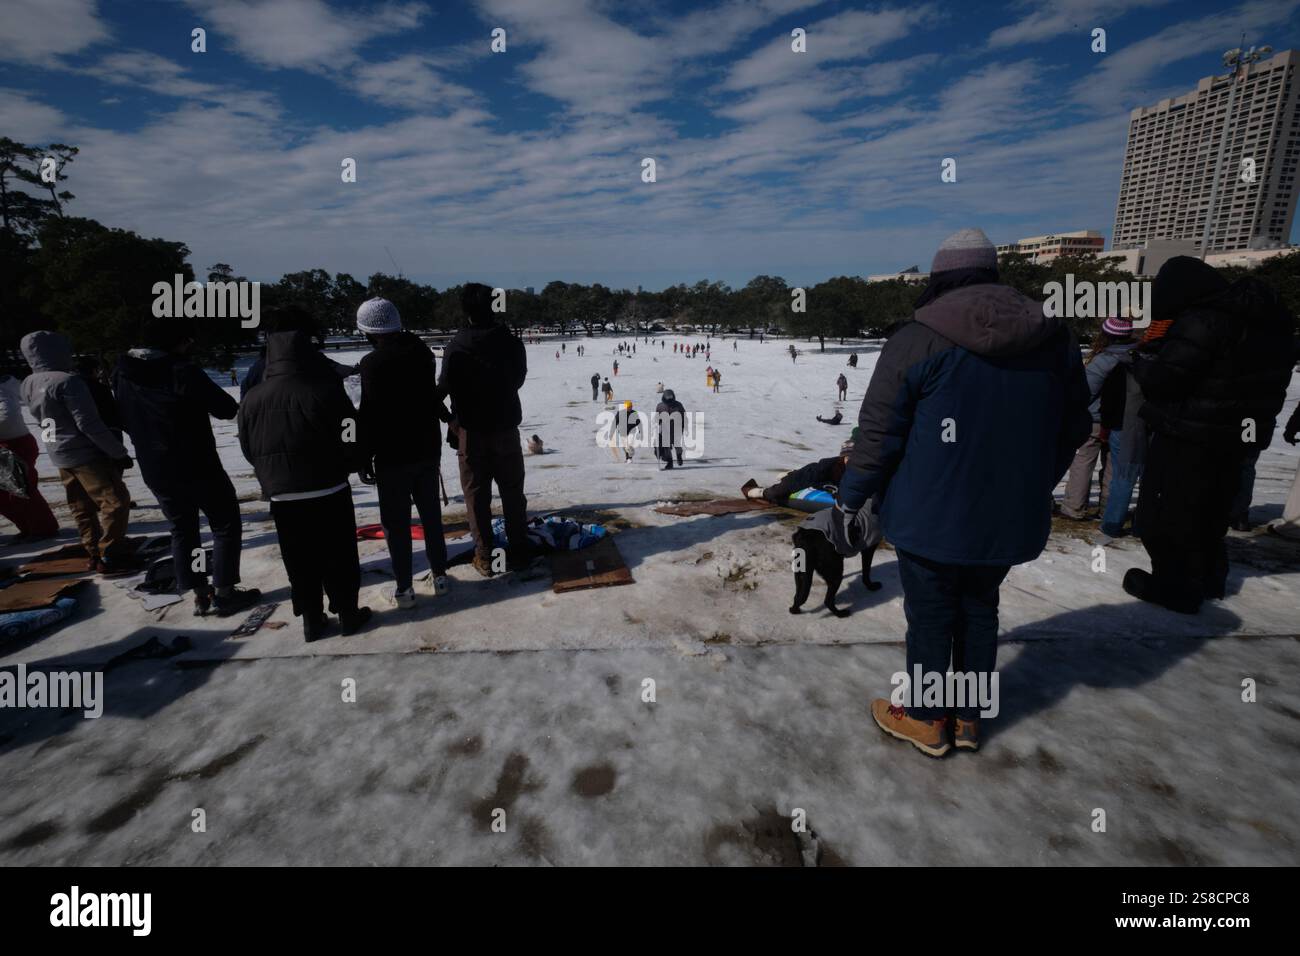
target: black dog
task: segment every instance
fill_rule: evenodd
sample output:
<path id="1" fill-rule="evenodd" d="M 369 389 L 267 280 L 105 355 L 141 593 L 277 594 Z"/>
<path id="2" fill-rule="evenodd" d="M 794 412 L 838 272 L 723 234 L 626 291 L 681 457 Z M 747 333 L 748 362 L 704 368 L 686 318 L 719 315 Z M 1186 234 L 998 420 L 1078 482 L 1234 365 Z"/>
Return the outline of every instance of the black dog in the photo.
<path id="1" fill-rule="evenodd" d="M 789 609 L 790 613 L 797 614 L 809 597 L 815 572 L 821 576 L 826 583 L 827 589 L 824 606 L 838 617 L 848 617 L 851 610 L 836 608 L 834 601 L 844 574 L 844 557 L 837 551 L 824 534 L 809 528 L 800 527 L 793 535 L 794 548 L 801 550 L 805 558 L 803 570 L 795 572 L 796 591 L 793 603 Z M 878 543 L 862 550 L 862 575 L 864 583 L 869 591 L 876 591 L 881 587 L 881 583 L 870 580 L 870 569 Z"/>

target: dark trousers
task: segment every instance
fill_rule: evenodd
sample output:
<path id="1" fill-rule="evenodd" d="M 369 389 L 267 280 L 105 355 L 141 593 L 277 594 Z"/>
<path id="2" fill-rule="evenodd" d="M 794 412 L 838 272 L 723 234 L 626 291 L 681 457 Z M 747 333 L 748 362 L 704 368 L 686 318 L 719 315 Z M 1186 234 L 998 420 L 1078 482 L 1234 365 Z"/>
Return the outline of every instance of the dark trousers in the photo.
<path id="1" fill-rule="evenodd" d="M 273 501 L 270 506 L 277 532 L 282 560 L 289 578 L 294 615 L 319 618 L 323 612 L 322 591 L 328 598 L 330 611 L 336 614 L 348 614 L 357 611 L 360 575 L 355 516 L 350 486 L 328 496 L 295 501 Z"/>
<path id="2" fill-rule="evenodd" d="M 458 457 L 460 474 L 470 528 L 475 544 L 476 556 L 489 561 L 494 545 L 491 506 L 492 483 L 496 482 L 510 549 L 524 548 L 528 545 L 526 523 L 526 499 L 524 493 L 525 470 L 518 428 L 508 428 L 496 431 L 462 430 L 459 439 Z"/>
<path id="3" fill-rule="evenodd" d="M 1242 459 L 1239 484 L 1231 505 L 1229 518 L 1231 523 L 1248 522 L 1256 477 L 1257 463 L 1262 450 L 1257 443 Z"/>
<path id="4" fill-rule="evenodd" d="M 417 510 L 423 530 L 426 558 L 435 576 L 444 574 L 447 566 L 447 555 L 442 526 L 439 491 L 439 461 L 433 460 L 395 465 L 376 463 L 376 480 L 381 521 L 392 564 L 397 590 L 404 591 L 412 587 L 412 543 L 410 522 L 412 503 Z"/>
<path id="5" fill-rule="evenodd" d="M 200 548 L 200 512 L 206 517 L 213 537 L 213 558 L 210 570 L 213 587 L 230 587 L 238 583 L 242 532 L 242 522 L 235 490 L 226 472 L 219 467 L 208 478 L 174 488 L 150 486 L 170 527 L 171 544 L 178 594 L 191 589 L 207 590 L 207 572 L 194 570 L 195 550 Z"/>
<path id="6" fill-rule="evenodd" d="M 1244 450 L 1237 446 L 1218 447 L 1196 443 L 1157 433 L 1152 435 L 1138 500 L 1135 524 L 1152 562 L 1152 598 L 1158 603 L 1187 611 L 1197 610 L 1204 599 L 1223 597 L 1229 568 L 1224 539 L 1228 526 L 1230 509 L 1241 484 Z"/>
<path id="7" fill-rule="evenodd" d="M 953 672 L 977 674 L 977 680 L 986 681 L 995 668 L 997 649 L 999 588 L 1009 571 L 1009 566 L 944 565 L 898 549 L 897 556 L 900 578 L 904 594 L 904 610 L 908 625 L 906 663 L 908 677 L 913 680 L 918 664 L 923 674 L 948 672 L 950 662 Z M 908 713 L 917 719 L 934 720 L 945 716 L 946 708 L 909 706 Z M 979 704 L 968 700 L 966 706 L 953 708 L 958 716 L 969 719 L 979 716 Z M 919 694 L 920 688 L 913 685 L 913 692 Z"/>

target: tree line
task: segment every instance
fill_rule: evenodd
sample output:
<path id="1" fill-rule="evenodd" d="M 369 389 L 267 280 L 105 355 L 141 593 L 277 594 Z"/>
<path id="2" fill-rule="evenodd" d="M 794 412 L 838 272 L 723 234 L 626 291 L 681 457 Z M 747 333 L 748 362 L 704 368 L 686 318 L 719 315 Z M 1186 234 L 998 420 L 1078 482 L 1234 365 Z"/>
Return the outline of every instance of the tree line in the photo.
<path id="1" fill-rule="evenodd" d="M 61 188 L 78 148 L 56 143 L 33 147 L 0 136 L 0 345 L 13 365 L 21 336 L 36 328 L 55 328 L 69 336 L 78 352 L 109 359 L 133 344 L 142 324 L 152 316 L 153 284 L 182 274 L 186 281 L 244 281 L 229 263 L 214 263 L 197 276 L 185 243 L 154 238 L 66 214 L 65 207 L 76 196 Z M 797 310 L 795 291 L 782 276 L 759 275 L 740 288 L 705 279 L 656 291 L 612 289 L 602 285 L 552 281 L 540 290 L 506 289 L 504 321 L 514 328 L 589 335 L 609 331 L 642 332 L 690 328 L 701 333 L 756 335 L 774 330 L 824 345 L 827 338 L 875 337 L 910 319 L 922 286 L 898 279 L 871 283 L 858 276 L 837 276 L 803 289 L 803 311 Z M 261 313 L 293 303 L 315 315 L 323 334 L 353 332 L 357 305 L 377 294 L 394 302 L 410 329 L 451 332 L 461 326 L 460 285 L 442 289 L 378 271 L 363 282 L 349 274 L 314 269 L 287 274 L 261 286 Z M 1008 254 L 1000 259 L 1001 280 L 1040 301 L 1046 284 L 1073 273 L 1075 280 L 1129 281 L 1134 278 L 1110 260 L 1063 256 L 1047 264 L 1033 264 L 1026 255 Z M 257 347 L 258 331 L 232 322 L 197 322 L 200 352 L 216 366 L 230 365 L 236 351 Z M 1268 260 L 1252 273 L 1276 287 L 1292 312 L 1300 311 L 1300 253 Z M 1093 336 L 1095 322 L 1077 319 L 1074 331 L 1085 341 Z M 491 285 L 490 264 L 485 263 L 484 281 Z M 1224 269 L 1234 278 L 1244 270 Z"/>

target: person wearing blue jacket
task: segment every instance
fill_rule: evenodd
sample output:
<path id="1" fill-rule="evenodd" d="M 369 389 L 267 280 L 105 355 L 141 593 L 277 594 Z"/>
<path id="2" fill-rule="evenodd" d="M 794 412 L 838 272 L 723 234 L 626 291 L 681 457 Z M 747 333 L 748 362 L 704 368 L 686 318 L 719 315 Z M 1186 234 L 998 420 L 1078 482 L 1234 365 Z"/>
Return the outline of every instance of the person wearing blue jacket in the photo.
<path id="1" fill-rule="evenodd" d="M 1013 565 L 1035 560 L 1051 533 L 1052 493 L 1090 429 L 1089 393 L 1076 340 L 1060 318 L 1046 316 L 1041 305 L 998 281 L 996 250 L 981 230 L 967 228 L 947 238 L 934 257 L 929 283 L 916 304 L 914 320 L 901 326 L 883 348 L 859 413 L 859 434 L 839 489 L 833 542 L 845 557 L 856 552 L 857 512 L 879 493 L 882 532 L 896 549 L 907 621 L 907 675 L 943 674 L 949 669 L 987 682 L 996 661 L 999 587 Z M 879 698 L 870 707 L 880 729 L 938 757 L 953 747 L 974 750 L 979 746 L 978 703 L 954 707 L 898 706 Z"/>

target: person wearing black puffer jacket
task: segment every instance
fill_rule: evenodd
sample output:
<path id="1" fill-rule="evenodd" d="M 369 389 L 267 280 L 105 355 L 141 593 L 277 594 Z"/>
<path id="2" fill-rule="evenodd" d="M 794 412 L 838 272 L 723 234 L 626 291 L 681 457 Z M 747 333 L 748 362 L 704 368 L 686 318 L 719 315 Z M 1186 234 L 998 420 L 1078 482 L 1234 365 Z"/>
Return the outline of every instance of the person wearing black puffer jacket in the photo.
<path id="1" fill-rule="evenodd" d="M 330 610 L 339 616 L 344 635 L 358 630 L 370 617 L 370 608 L 358 607 L 360 576 L 355 516 L 348 475 L 362 466 L 356 412 L 339 377 L 323 363 L 307 331 L 273 333 L 268 337 L 266 373 L 263 381 L 249 390 L 238 412 L 239 441 L 245 457 L 252 463 L 264 497 L 269 499 L 282 557 L 289 578 L 294 614 L 302 617 L 306 641 L 319 640 L 327 624 L 321 591 L 328 597 Z"/>
<path id="2" fill-rule="evenodd" d="M 1159 270 L 1152 292 L 1154 321 L 1173 320 L 1157 351 L 1135 353 L 1131 372 L 1145 398 L 1140 412 L 1151 434 L 1135 522 L 1152 564 L 1152 572 L 1134 568 L 1125 575 L 1123 587 L 1131 595 L 1183 613 L 1196 613 L 1204 600 L 1224 597 L 1228 568 L 1224 539 L 1245 456 L 1254 448 L 1269 445 L 1292 372 L 1295 320 L 1266 285 L 1250 277 L 1231 284 L 1205 262 L 1189 257 L 1174 257 Z"/>
<path id="3" fill-rule="evenodd" d="M 438 399 L 450 396 L 453 421 L 447 439 L 457 450 L 468 521 L 475 544 L 474 568 L 486 577 L 494 574 L 491 559 L 494 543 L 491 509 L 492 482 L 497 483 L 508 541 L 508 565 L 518 567 L 532 555 L 527 537 L 524 463 L 518 426 L 523 418 L 518 393 L 528 373 L 524 344 L 505 326 L 493 321 L 491 288 L 479 283 L 468 283 L 462 289 L 462 308 L 470 324 L 455 335 L 444 352 Z"/>

